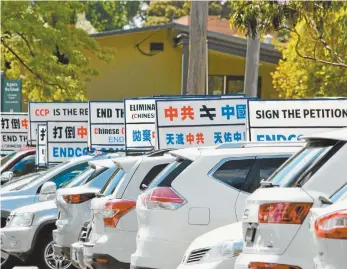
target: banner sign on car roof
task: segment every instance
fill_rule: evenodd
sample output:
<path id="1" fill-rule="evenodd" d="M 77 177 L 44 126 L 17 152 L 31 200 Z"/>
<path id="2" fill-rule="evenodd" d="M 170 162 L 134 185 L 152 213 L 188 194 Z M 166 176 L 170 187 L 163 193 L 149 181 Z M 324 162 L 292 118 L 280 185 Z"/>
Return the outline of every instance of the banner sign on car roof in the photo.
<path id="1" fill-rule="evenodd" d="M 249 100 L 248 106 L 249 108 L 249 116 L 248 120 L 249 130 L 249 136 L 251 141 L 298 141 L 302 136 L 326 131 L 347 126 L 347 99 L 330 99 L 306 99 L 284 100 Z"/>
<path id="2" fill-rule="evenodd" d="M 47 161 L 47 124 L 38 124 L 37 131 L 38 129 L 37 136 L 36 142 L 37 140 L 36 149 L 36 165 L 39 167 L 43 167 L 47 166 L 48 162 Z"/>
<path id="3" fill-rule="evenodd" d="M 123 101 L 89 101 L 89 118 L 88 120 L 89 128 L 88 147 L 91 149 L 110 151 L 120 150 L 124 150 L 125 146 L 124 112 L 124 105 Z"/>
<path id="4" fill-rule="evenodd" d="M 155 141 L 156 137 L 155 128 L 156 117 L 155 98 L 145 98 L 141 99 L 124 99 L 125 121 L 125 135 L 126 149 L 134 149 L 151 150 L 155 148 L 156 143 Z"/>
<path id="5" fill-rule="evenodd" d="M 1 115 L 1 151 L 11 151 L 20 149 L 27 146 L 28 134 L 28 128 L 29 122 L 27 113 L 10 113 L 3 112 Z"/>
<path id="6" fill-rule="evenodd" d="M 52 122 L 48 121 L 47 124 L 47 163 L 58 163 L 63 162 L 71 158 L 83 156 L 88 154 L 88 122 Z"/>
<path id="7" fill-rule="evenodd" d="M 28 107 L 29 115 L 29 122 L 30 120 L 29 129 L 29 142 L 35 145 L 37 136 L 37 125 L 41 123 L 47 123 L 48 121 L 63 122 L 71 122 L 88 121 L 88 103 L 84 102 L 29 102 L 29 109 Z"/>
<path id="8" fill-rule="evenodd" d="M 170 148 L 179 148 L 205 146 L 211 146 L 226 142 L 237 142 L 246 140 L 247 98 L 236 98 L 222 99 L 216 98 L 212 99 L 204 98 L 205 99 L 173 100 L 156 100 L 157 114 L 157 141 L 159 149 Z"/>

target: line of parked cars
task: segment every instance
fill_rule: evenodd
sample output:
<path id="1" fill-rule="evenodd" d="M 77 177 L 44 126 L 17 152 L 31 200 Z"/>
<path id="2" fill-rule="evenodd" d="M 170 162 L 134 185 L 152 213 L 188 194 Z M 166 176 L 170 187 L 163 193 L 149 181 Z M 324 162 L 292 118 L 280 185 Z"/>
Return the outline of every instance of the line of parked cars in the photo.
<path id="1" fill-rule="evenodd" d="M 227 143 L 214 147 L 189 148 L 177 150 L 161 150 L 138 156 L 126 156 L 118 154 L 91 155 L 74 159 L 34 175 L 20 178 L 3 186 L 1 190 L 1 211 L 2 225 L 1 232 L 2 268 L 10 268 L 20 263 L 51 269 L 61 268 L 100 269 L 112 268 L 153 269 L 302 269 L 345 269 L 347 262 L 347 128 L 335 131 L 308 136 L 303 143 Z"/>

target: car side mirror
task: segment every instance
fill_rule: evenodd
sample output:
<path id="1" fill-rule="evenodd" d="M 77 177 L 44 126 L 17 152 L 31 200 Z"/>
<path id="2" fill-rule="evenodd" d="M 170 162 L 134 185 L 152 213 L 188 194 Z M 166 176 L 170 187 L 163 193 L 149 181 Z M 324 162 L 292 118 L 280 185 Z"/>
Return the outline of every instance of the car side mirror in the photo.
<path id="1" fill-rule="evenodd" d="M 13 178 L 13 172 L 11 171 L 7 171 L 3 173 L 2 172 L 0 179 L 1 177 L 1 184 L 3 184 L 9 181 Z"/>
<path id="2" fill-rule="evenodd" d="M 323 196 L 319 196 L 319 198 L 318 198 L 321 203 L 326 205 L 330 205 L 334 203 L 328 198 Z"/>
<path id="3" fill-rule="evenodd" d="M 55 196 L 57 189 L 56 184 L 53 182 L 47 182 L 43 184 L 41 190 L 39 194 L 39 201 L 41 202 L 45 201 L 52 200 L 56 197 Z"/>

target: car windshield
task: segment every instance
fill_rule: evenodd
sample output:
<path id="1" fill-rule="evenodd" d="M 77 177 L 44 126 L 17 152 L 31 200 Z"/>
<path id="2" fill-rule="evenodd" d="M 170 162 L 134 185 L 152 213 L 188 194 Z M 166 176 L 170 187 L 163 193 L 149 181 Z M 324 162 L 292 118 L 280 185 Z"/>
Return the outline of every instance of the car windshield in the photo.
<path id="1" fill-rule="evenodd" d="M 111 195 L 123 177 L 124 176 L 125 178 L 126 174 L 125 171 L 122 169 L 119 168 L 115 170 L 115 171 L 110 177 L 109 179 L 101 190 L 101 191 L 99 192 L 105 196 Z"/>
<path id="2" fill-rule="evenodd" d="M 12 159 L 16 156 L 18 152 L 13 152 L 9 154 L 8 155 L 1 159 L 1 166 L 3 165 Z"/>
<path id="3" fill-rule="evenodd" d="M 66 183 L 62 188 L 68 188 L 75 187 L 80 185 L 85 184 L 89 182 L 95 178 L 108 169 L 109 168 L 103 167 L 98 167 L 92 166 L 90 167 L 75 178 L 71 181 Z"/>
<path id="4" fill-rule="evenodd" d="M 332 140 L 328 141 L 312 142 L 308 143 L 305 147 L 293 156 L 287 161 L 268 178 L 265 182 L 271 182 L 272 185 L 283 187 L 288 187 L 293 186 L 299 181 L 302 174 L 319 162 L 333 147 L 337 142 Z"/>
<path id="5" fill-rule="evenodd" d="M 331 198 L 330 198 L 333 203 L 337 203 L 335 202 L 340 201 L 346 199 L 347 199 L 347 184 L 344 185 L 344 186 L 331 196 Z"/>

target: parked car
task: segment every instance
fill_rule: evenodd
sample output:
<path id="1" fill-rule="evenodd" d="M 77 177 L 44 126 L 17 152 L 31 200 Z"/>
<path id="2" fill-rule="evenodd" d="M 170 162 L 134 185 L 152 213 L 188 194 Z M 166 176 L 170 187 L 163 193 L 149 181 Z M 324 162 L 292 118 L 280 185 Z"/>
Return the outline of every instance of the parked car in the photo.
<path id="1" fill-rule="evenodd" d="M 347 212 L 347 183 L 340 190 L 327 201 L 324 202 L 327 204 L 333 203 L 331 205 L 324 207 L 311 209 L 312 218 L 310 227 L 313 232 L 315 247 L 315 256 L 314 261 L 315 265 L 314 269 L 321 269 L 344 268 L 347 264 Z"/>
<path id="2" fill-rule="evenodd" d="M 58 211 L 54 200 L 49 201 L 43 202 L 19 208 L 13 211 L 8 218 L 6 227 L 0 230 L 2 242 L 1 249 L 8 252 L 1 257 L 8 257 L 7 253 L 11 254 L 10 259 L 2 261 L 1 268 L 10 268 L 19 262 L 14 258 L 18 257 L 23 261 L 33 265 L 37 265 L 41 268 L 55 268 L 55 262 L 60 260 L 64 269 L 71 267 L 71 262 L 59 256 L 53 255 L 52 231 L 56 228 L 55 223 L 58 217 Z M 72 192 L 82 184 L 87 188 L 93 189 L 101 184 L 105 183 L 114 171 L 115 164 L 109 160 L 89 161 L 89 168 L 77 176 L 71 181 L 61 187 L 60 189 Z M 30 218 L 27 223 L 20 223 L 24 217 Z M 48 198 L 41 193 L 40 200 Z M 59 191 L 57 194 L 59 200 Z"/>
<path id="3" fill-rule="evenodd" d="M 266 181 L 262 183 L 264 187 L 257 190 L 247 199 L 243 216 L 243 231 L 245 242 L 243 251 L 236 260 L 235 268 L 240 269 L 250 268 L 254 269 L 267 268 L 300 269 L 313 268 L 314 247 L 312 237 L 309 231 L 309 220 L 308 215 L 311 208 L 320 207 L 324 200 L 318 197 L 323 196 L 329 197 L 346 183 L 347 168 L 346 164 L 347 154 L 347 128 L 308 136 L 306 146 L 289 160 Z"/>
<path id="4" fill-rule="evenodd" d="M 54 167 L 38 177 L 34 178 L 30 183 L 26 182 L 16 187 L 10 189 L 10 191 L 5 192 L 1 191 L 0 203 L 1 211 L 1 223 L 4 224 L 7 218 L 14 209 L 27 205 L 39 202 L 39 195 L 45 182 L 51 182 L 55 184 L 57 189 L 58 189 L 88 168 L 88 161 L 95 159 L 103 159 L 118 156 L 117 154 L 100 155 L 94 154 L 84 156 L 71 159 Z"/>
<path id="5" fill-rule="evenodd" d="M 236 144 L 231 143 L 209 148 L 191 148 L 174 151 L 170 153 L 176 157 L 176 161 L 171 164 L 152 182 L 147 190 L 139 196 L 136 206 L 139 228 L 137 236 L 137 246 L 136 251 L 131 257 L 131 268 L 163 268 L 167 269 L 176 268 L 180 263 L 184 253 L 194 239 L 200 235 L 219 227 L 239 221 L 242 217 L 244 203 L 249 194 L 259 187 L 261 179 L 266 178 L 293 154 L 301 148 L 303 144 L 263 143 L 244 143 Z"/>
<path id="6" fill-rule="evenodd" d="M 117 164 L 124 174 L 121 180 L 116 188 L 109 189 L 105 189 L 102 197 L 98 197 L 93 199 L 91 207 L 93 215 L 91 223 L 87 224 L 82 228 L 80 237 L 78 242 L 72 245 L 71 256 L 75 265 L 83 268 L 86 266 L 90 268 L 129 268 L 130 262 L 130 255 L 136 250 L 136 242 L 137 222 L 135 209 L 135 202 L 138 196 L 148 185 L 174 158 L 165 151 L 161 151 L 137 159 L 131 158 L 121 158 L 116 160 Z"/>

